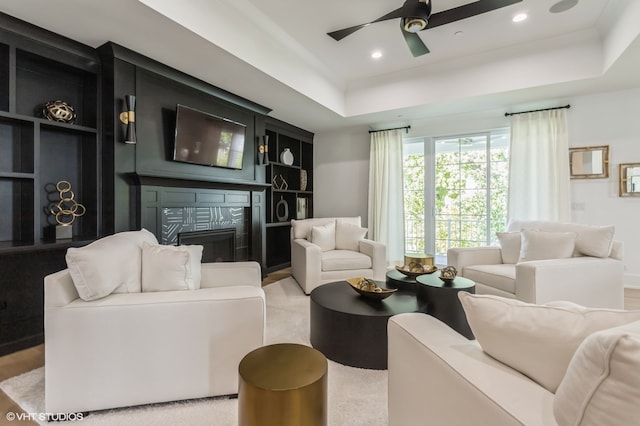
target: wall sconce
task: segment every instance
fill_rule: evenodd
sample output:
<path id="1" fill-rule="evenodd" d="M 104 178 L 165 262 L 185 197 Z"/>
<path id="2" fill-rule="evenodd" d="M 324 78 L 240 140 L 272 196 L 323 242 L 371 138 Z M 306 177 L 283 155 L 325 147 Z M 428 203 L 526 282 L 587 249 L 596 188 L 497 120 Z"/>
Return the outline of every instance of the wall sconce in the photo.
<path id="1" fill-rule="evenodd" d="M 258 136 L 258 159 L 260 165 L 268 165 L 269 163 L 268 146 L 268 142 L 269 136 L 265 135 L 263 136 Z M 259 142 L 262 140 L 262 143 Z"/>
<path id="2" fill-rule="evenodd" d="M 126 104 L 127 111 L 122 112 L 119 117 L 121 122 L 127 125 L 126 129 L 126 133 L 124 142 L 127 144 L 137 144 L 137 138 L 135 128 L 135 105 L 136 99 L 134 95 L 125 95 L 124 99 Z"/>

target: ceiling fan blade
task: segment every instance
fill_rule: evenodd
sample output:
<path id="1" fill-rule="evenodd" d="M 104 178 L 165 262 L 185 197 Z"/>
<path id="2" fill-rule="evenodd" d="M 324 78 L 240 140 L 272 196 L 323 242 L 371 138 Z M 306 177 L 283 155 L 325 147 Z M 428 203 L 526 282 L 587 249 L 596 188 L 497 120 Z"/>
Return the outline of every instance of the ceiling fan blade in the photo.
<path id="1" fill-rule="evenodd" d="M 327 33 L 330 36 L 335 40 L 338 41 L 362 28 L 369 25 L 371 23 L 367 23 L 365 24 L 357 25 L 355 26 Z"/>
<path id="2" fill-rule="evenodd" d="M 375 20 L 371 22 L 373 23 L 380 22 L 397 18 L 401 18 L 407 15 L 405 10 L 407 6 L 412 0 L 407 0 L 403 6 L 390 12 Z"/>
<path id="3" fill-rule="evenodd" d="M 447 24 L 464 19 L 488 12 L 517 3 L 523 0 L 479 0 L 479 1 L 471 3 L 451 9 L 436 13 L 433 13 L 429 19 L 427 28 L 432 28 Z"/>
<path id="4" fill-rule="evenodd" d="M 404 30 L 401 25 L 401 31 L 410 50 L 414 58 L 415 57 L 421 56 L 430 52 L 417 33 L 410 33 Z"/>
<path id="5" fill-rule="evenodd" d="M 371 24 L 397 18 L 403 17 L 404 5 L 403 7 L 396 9 L 377 19 L 368 23 L 358 25 L 327 33 L 330 36 L 335 40 L 338 41 L 355 32 Z"/>

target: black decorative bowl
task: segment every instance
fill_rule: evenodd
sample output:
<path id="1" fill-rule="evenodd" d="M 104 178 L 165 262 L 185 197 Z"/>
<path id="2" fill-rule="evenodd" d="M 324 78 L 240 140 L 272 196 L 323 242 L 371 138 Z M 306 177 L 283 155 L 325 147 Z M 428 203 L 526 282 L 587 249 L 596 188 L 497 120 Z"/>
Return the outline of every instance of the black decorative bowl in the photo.
<path id="1" fill-rule="evenodd" d="M 367 279 L 362 277 L 347 279 L 348 284 L 359 294 L 364 297 L 375 300 L 382 300 L 390 296 L 398 290 L 396 289 L 391 289 L 380 287 L 375 281 Z"/>

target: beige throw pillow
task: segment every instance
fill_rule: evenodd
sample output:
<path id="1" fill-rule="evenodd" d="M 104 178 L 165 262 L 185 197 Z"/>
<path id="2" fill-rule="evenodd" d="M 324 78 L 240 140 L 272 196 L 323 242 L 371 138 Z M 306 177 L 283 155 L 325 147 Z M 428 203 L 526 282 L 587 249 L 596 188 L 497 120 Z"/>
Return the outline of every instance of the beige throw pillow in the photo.
<path id="1" fill-rule="evenodd" d="M 311 232 L 310 241 L 314 244 L 318 245 L 323 252 L 334 250 L 336 247 L 336 236 L 335 232 L 336 226 L 335 222 L 331 222 L 324 225 L 312 227 Z"/>
<path id="2" fill-rule="evenodd" d="M 336 224 L 336 249 L 341 250 L 359 251 L 359 244 L 360 240 L 364 239 L 369 229 L 355 225 L 338 221 Z"/>
<path id="3" fill-rule="evenodd" d="M 80 298 L 87 301 L 101 298 L 115 292 L 122 293 L 141 292 L 141 248 L 143 243 L 158 244 L 156 237 L 149 231 L 143 229 L 139 231 L 120 232 L 100 239 L 84 247 L 68 249 L 65 258 L 72 279 Z"/>
<path id="4" fill-rule="evenodd" d="M 555 393 L 577 348 L 588 335 L 601 330 L 640 320 L 640 311 L 629 311 L 608 309 L 585 308 L 578 305 L 557 306 L 537 305 L 491 295 L 478 295 L 459 291 L 458 296 L 461 302 L 471 329 L 485 353 L 529 377 L 550 391 Z"/>
<path id="5" fill-rule="evenodd" d="M 551 232 L 532 230 L 522 230 L 521 235 L 521 249 L 518 262 L 540 260 L 568 258 L 573 257 L 575 247 L 576 233 L 572 232 Z"/>
<path id="6" fill-rule="evenodd" d="M 553 411 L 559 426 L 581 425 L 586 426 L 615 425 L 628 425 L 637 424 L 640 419 L 640 320 L 632 323 L 594 333 L 584 340 L 572 358 L 565 376 L 557 390 L 553 404 Z"/>
<path id="7" fill-rule="evenodd" d="M 502 261 L 503 264 L 515 264 L 519 261 L 521 246 L 521 232 L 498 232 L 496 234 L 500 244 L 501 249 Z"/>
<path id="8" fill-rule="evenodd" d="M 145 244 L 142 248 L 142 292 L 182 290 L 195 290 L 200 288 L 201 272 L 201 262 L 203 246 L 199 245 L 178 246 L 158 245 Z"/>

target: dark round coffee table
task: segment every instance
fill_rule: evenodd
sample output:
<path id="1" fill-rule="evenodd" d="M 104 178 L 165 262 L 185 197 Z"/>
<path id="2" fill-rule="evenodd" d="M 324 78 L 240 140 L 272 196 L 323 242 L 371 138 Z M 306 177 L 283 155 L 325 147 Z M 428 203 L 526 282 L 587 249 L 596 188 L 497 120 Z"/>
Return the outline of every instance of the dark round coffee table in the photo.
<path id="1" fill-rule="evenodd" d="M 389 318 L 395 314 L 418 311 L 418 303 L 414 292 L 398 291 L 384 300 L 371 300 L 357 294 L 345 280 L 323 285 L 314 289 L 310 295 L 310 339 L 312 346 L 324 354 L 327 358 L 344 365 L 370 369 L 387 369 L 387 323 Z"/>
<path id="2" fill-rule="evenodd" d="M 468 324 L 464 310 L 458 298 L 457 293 L 461 291 L 466 291 L 471 293 L 475 293 L 475 283 L 471 280 L 461 277 L 456 277 L 451 283 L 446 283 L 439 278 L 440 274 L 438 272 L 428 275 L 421 275 L 416 278 L 417 284 L 417 289 L 416 293 L 421 311 L 433 316 L 445 323 L 462 335 L 470 339 L 474 338 L 473 334 Z"/>

